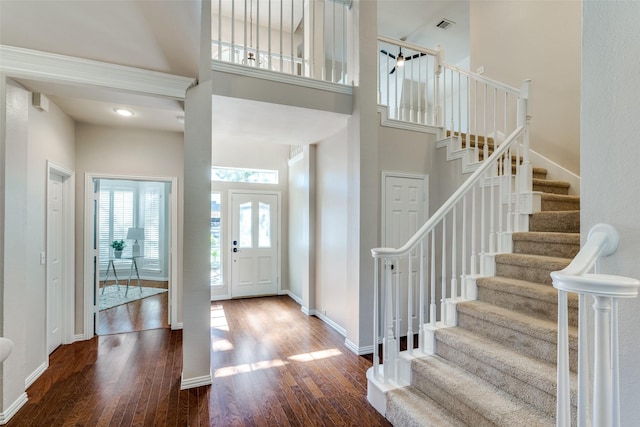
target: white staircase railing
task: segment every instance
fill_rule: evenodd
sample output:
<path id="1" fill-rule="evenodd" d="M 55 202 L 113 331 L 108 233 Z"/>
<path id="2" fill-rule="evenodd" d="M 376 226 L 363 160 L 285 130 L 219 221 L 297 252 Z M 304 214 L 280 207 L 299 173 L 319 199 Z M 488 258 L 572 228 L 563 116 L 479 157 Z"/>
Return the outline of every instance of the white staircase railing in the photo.
<path id="1" fill-rule="evenodd" d="M 567 306 L 568 292 L 577 293 L 579 297 L 578 340 L 578 397 L 577 426 L 620 426 L 619 401 L 618 336 L 617 304 L 619 298 L 632 298 L 637 296 L 640 282 L 634 279 L 596 273 L 587 273 L 596 267 L 598 258 L 613 254 L 617 250 L 619 235 L 611 225 L 599 224 L 591 229 L 586 244 L 570 264 L 563 270 L 551 273 L 554 287 L 558 289 L 558 344 L 557 427 L 572 426 L 571 418 L 568 310 Z M 587 296 L 593 296 L 593 327 L 586 309 Z"/>
<path id="2" fill-rule="evenodd" d="M 379 35 L 378 40 L 379 61 L 378 74 L 378 103 L 386 108 L 389 119 L 438 127 L 441 131 L 440 137 L 465 134 L 472 140 L 490 137 L 497 139 L 511 133 L 525 122 L 518 122 L 518 103 L 527 96 L 519 90 L 444 62 L 444 51 L 439 48 L 434 50 Z M 477 143 L 473 153 L 475 161 L 489 156 L 486 150 L 481 154 Z"/>
<path id="3" fill-rule="evenodd" d="M 349 32 L 348 30 L 351 10 L 351 0 L 212 0 L 212 59 L 218 61 L 300 76 L 347 85 L 351 84 L 351 80 L 348 76 Z"/>
<path id="4" fill-rule="evenodd" d="M 382 352 L 374 345 L 373 366 L 368 376 L 385 388 L 392 384 L 400 385 L 407 382 L 406 364 L 401 364 L 401 337 L 406 337 L 406 355 L 411 357 L 415 354 L 434 354 L 434 329 L 443 326 L 453 326 L 457 323 L 455 305 L 457 300 L 476 299 L 475 279 L 480 275 L 494 275 L 494 256 L 497 251 L 511 251 L 511 234 L 521 229 L 522 219 L 532 213 L 530 204 L 532 168 L 528 158 L 528 121 L 527 104 L 530 82 L 526 81 L 521 91 L 509 90 L 517 94 L 517 125 L 500 145 L 489 138 L 457 134 L 452 138 L 469 147 L 469 143 L 477 145 L 470 151 L 477 151 L 478 145 L 484 144 L 484 160 L 475 171 L 460 187 L 401 248 L 372 248 L 374 260 L 374 343 L 382 343 Z M 481 76 L 473 76 L 477 80 L 489 85 Z M 490 155 L 489 145 L 494 142 L 493 151 Z M 417 347 L 414 342 L 415 333 L 418 338 Z"/>

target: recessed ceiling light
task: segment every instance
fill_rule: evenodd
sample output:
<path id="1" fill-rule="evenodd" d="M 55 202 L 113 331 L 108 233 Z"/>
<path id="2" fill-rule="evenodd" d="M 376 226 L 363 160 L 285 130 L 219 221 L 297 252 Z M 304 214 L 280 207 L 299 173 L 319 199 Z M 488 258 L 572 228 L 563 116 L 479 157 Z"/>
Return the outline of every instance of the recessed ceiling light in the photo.
<path id="1" fill-rule="evenodd" d="M 134 115 L 135 113 L 129 109 L 116 107 L 116 108 L 113 109 L 114 112 L 119 115 L 125 117 L 130 117 Z"/>

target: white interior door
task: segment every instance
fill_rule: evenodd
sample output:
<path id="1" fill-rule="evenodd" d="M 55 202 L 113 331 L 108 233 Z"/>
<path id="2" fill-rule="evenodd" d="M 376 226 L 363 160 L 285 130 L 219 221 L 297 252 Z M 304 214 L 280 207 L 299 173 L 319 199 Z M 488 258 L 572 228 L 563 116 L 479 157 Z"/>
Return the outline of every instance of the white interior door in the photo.
<path id="1" fill-rule="evenodd" d="M 62 344 L 62 288 L 64 268 L 64 244 L 63 240 L 64 208 L 64 179 L 61 175 L 51 172 L 49 177 L 48 194 L 47 237 L 47 255 L 48 261 L 47 272 L 47 330 L 48 334 L 47 341 L 48 353 L 51 354 L 56 348 Z"/>
<path id="2" fill-rule="evenodd" d="M 384 214 L 383 247 L 399 248 L 404 245 L 408 240 L 424 223 L 426 219 L 426 177 L 416 177 L 385 174 L 384 179 Z M 418 318 L 418 285 L 419 253 L 416 249 L 412 254 L 411 271 L 409 271 L 409 264 L 406 258 L 399 263 L 394 264 L 392 276 L 394 281 L 399 281 L 401 292 L 401 330 L 404 334 L 407 330 L 408 295 L 409 277 L 413 286 L 413 302 L 412 306 L 413 330 L 417 332 Z"/>
<path id="3" fill-rule="evenodd" d="M 278 290 L 279 253 L 279 234 L 278 226 L 279 222 L 278 199 L 278 194 L 242 193 L 231 193 L 231 260 L 232 266 L 231 297 L 271 295 L 276 294 Z"/>

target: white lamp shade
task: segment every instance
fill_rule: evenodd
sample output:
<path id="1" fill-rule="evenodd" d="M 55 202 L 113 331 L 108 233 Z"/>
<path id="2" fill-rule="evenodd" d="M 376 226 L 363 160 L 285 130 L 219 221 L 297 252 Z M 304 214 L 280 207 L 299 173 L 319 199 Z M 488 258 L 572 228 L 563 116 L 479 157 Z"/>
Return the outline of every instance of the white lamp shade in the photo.
<path id="1" fill-rule="evenodd" d="M 129 228 L 128 231 L 126 239 L 129 240 L 144 240 L 144 228 Z"/>

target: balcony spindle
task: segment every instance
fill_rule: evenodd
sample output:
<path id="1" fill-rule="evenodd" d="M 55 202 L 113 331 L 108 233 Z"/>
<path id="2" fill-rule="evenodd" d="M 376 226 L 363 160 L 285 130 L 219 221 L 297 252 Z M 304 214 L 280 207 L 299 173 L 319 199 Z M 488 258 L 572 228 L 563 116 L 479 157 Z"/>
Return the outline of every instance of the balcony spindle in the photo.
<path id="1" fill-rule="evenodd" d="M 218 60 L 222 60 L 222 16 L 221 12 L 222 6 L 222 0 L 219 0 L 218 3 Z"/>
<path id="2" fill-rule="evenodd" d="M 235 63 L 235 0 L 232 1 L 231 18 L 231 44 L 230 61 L 231 63 Z"/>
<path id="3" fill-rule="evenodd" d="M 291 67 L 291 74 L 295 74 L 295 66 L 294 43 L 294 29 L 295 31 L 294 24 L 294 0 L 291 0 L 291 4 L 290 29 L 290 45 Z"/>
<path id="4" fill-rule="evenodd" d="M 268 0 L 268 6 L 269 10 L 268 17 L 268 26 L 267 30 L 268 40 L 268 69 L 273 71 L 272 49 L 272 9 L 271 0 Z"/>
<path id="5" fill-rule="evenodd" d="M 247 11 L 247 0 L 244 0 L 244 10 L 243 33 L 243 58 L 241 62 L 242 63 L 248 65 L 249 65 L 248 61 L 247 60 L 248 57 L 247 52 L 247 45 L 248 47 L 247 38 L 248 29 L 247 26 L 248 18 Z"/>
<path id="6" fill-rule="evenodd" d="M 283 8 L 284 2 L 283 0 L 280 0 L 280 19 L 279 24 L 280 22 L 279 42 L 280 66 L 279 70 L 282 74 L 284 71 L 284 66 L 283 62 L 284 58 L 284 48 L 283 44 L 284 40 L 283 33 L 283 24 L 284 12 Z"/>

